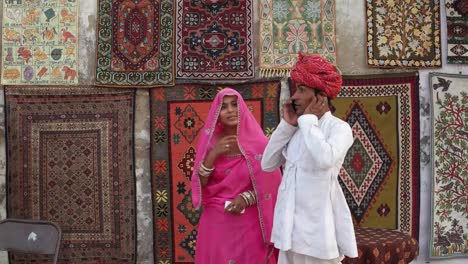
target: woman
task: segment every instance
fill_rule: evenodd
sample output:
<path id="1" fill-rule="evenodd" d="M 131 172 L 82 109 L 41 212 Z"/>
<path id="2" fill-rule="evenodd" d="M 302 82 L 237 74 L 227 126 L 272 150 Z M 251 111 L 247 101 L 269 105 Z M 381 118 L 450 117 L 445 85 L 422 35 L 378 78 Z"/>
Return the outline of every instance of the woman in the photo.
<path id="1" fill-rule="evenodd" d="M 277 191 L 281 178 L 280 171 L 266 172 L 262 171 L 260 162 L 262 154 L 268 141 L 261 128 L 249 110 L 242 97 L 238 92 L 227 87 L 218 93 L 213 102 L 199 140 L 192 178 L 192 193 L 193 203 L 196 208 L 203 207 L 198 233 L 195 258 L 195 263 L 202 264 L 217 264 L 221 263 L 240 264 L 272 264 L 277 262 L 270 240 L 274 207 L 276 201 Z"/>

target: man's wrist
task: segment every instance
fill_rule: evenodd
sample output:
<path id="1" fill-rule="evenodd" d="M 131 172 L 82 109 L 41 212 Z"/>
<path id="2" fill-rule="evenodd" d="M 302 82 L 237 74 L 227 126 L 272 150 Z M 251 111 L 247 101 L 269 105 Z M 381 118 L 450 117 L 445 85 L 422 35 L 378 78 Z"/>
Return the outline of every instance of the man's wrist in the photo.
<path id="1" fill-rule="evenodd" d="M 296 122 L 293 122 L 285 119 L 285 121 L 288 125 L 296 127 L 298 126 L 297 119 Z"/>
<path id="2" fill-rule="evenodd" d="M 318 123 L 318 117 L 314 114 L 302 114 L 298 119 L 299 128 L 304 126 L 309 127 L 313 125 L 317 125 Z"/>

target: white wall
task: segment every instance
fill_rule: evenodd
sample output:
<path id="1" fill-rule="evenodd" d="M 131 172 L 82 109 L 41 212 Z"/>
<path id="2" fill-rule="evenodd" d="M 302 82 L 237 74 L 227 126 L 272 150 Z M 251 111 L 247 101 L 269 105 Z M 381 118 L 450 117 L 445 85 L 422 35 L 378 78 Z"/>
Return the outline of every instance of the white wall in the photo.
<path id="1" fill-rule="evenodd" d="M 138 263 L 153 263 L 152 243 L 152 228 L 149 171 L 149 145 L 150 141 L 149 122 L 148 89 L 140 89 L 137 93 L 136 108 L 135 143 L 137 190 L 137 197 L 138 255 Z M 420 229 L 420 255 L 414 263 L 425 263 L 428 255 L 428 245 L 429 237 L 431 172 L 430 165 L 430 115 L 428 73 L 434 71 L 468 74 L 468 66 L 453 66 L 445 64 L 446 45 L 445 14 L 444 1 L 441 1 L 443 68 L 435 70 L 420 70 L 420 114 L 421 126 L 421 188 Z M 338 65 L 344 74 L 361 74 L 391 72 L 396 70 L 381 70 L 368 68 L 366 64 L 366 39 L 365 0 L 336 0 L 336 5 L 338 53 Z M 80 5 L 79 66 L 79 76 L 80 84 L 92 84 L 94 79 L 96 31 L 96 0 L 81 0 Z M 3 107 L 4 102 L 3 93 L 0 93 L 0 219 L 5 218 L 5 147 Z M 467 263 L 466 259 L 453 259 L 441 261 L 431 261 L 431 263 L 456 264 Z M 8 263 L 4 254 L 0 254 L 0 263 Z"/>

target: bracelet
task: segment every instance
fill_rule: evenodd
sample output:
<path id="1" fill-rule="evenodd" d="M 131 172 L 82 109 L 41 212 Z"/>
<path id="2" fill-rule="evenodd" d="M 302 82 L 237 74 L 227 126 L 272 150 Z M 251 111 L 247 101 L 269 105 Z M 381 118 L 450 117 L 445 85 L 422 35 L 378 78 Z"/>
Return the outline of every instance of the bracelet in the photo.
<path id="1" fill-rule="evenodd" d="M 203 163 L 202 161 L 200 164 L 200 166 L 201 168 L 206 171 L 210 172 L 214 171 L 214 167 L 212 168 L 207 168 Z"/>
<path id="2" fill-rule="evenodd" d="M 245 197 L 244 193 L 241 193 L 240 196 L 244 201 L 245 202 L 248 207 L 249 205 L 249 201 L 247 197 Z"/>
<path id="3" fill-rule="evenodd" d="M 240 194 L 240 195 L 244 200 L 248 206 L 250 206 L 256 203 L 256 197 L 253 191 L 247 191 Z"/>
<path id="4" fill-rule="evenodd" d="M 248 191 L 247 193 L 246 191 L 246 196 L 247 196 L 249 200 L 252 205 L 255 203 L 256 203 L 256 201 L 255 196 L 252 191 Z"/>
<path id="5" fill-rule="evenodd" d="M 203 165 L 203 162 L 201 162 L 199 168 L 199 175 L 203 177 L 210 177 L 213 171 L 214 171 L 214 167 L 210 169 Z"/>

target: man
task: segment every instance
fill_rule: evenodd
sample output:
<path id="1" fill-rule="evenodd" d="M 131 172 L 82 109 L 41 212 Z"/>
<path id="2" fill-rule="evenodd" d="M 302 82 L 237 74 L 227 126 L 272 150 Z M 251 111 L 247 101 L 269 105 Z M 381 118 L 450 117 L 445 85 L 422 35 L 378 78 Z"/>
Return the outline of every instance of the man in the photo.
<path id="1" fill-rule="evenodd" d="M 263 170 L 270 171 L 282 165 L 284 170 L 274 214 L 274 221 L 271 240 L 280 251 L 278 264 L 306 264 L 339 263 L 344 256 L 357 257 L 357 248 L 351 214 L 338 181 L 338 174 L 347 152 L 353 143 L 352 130 L 347 123 L 332 115 L 329 109 L 329 102 L 336 97 L 341 88 L 342 78 L 334 66 L 320 56 L 299 54 L 299 58 L 291 72 L 292 85 L 297 89 L 283 108 L 283 118 L 273 134 L 264 152 L 261 165 Z"/>

